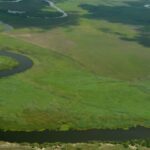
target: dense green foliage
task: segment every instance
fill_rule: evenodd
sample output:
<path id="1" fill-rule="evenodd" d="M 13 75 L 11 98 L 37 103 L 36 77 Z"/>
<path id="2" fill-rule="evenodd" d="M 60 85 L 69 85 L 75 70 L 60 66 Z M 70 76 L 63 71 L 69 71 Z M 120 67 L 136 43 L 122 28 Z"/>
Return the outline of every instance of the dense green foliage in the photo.
<path id="1" fill-rule="evenodd" d="M 10 70 L 17 66 L 18 64 L 19 63 L 15 60 L 9 57 L 4 56 L 0 56 L 0 71 L 6 70 Z"/>
<path id="2" fill-rule="evenodd" d="M 0 79 L 0 128 L 7 130 L 31 130 L 54 129 L 64 130 L 71 129 L 104 128 L 126 128 L 132 126 L 140 125 L 150 127 L 150 61 L 149 32 L 148 15 L 150 14 L 150 10 L 144 7 L 146 1 L 142 0 L 110 0 L 66 0 L 62 1 L 58 1 L 57 5 L 66 11 L 70 15 L 66 18 L 54 18 L 46 20 L 42 17 L 38 18 L 28 18 L 8 13 L 3 9 L 7 6 L 0 7 L 1 12 L 0 15 L 2 21 L 14 26 L 14 31 L 7 33 L 0 33 L 0 50 L 7 49 L 28 55 L 34 62 L 33 68 L 23 73 L 12 76 L 4 79 Z M 49 9 L 44 5 L 42 10 Z"/>

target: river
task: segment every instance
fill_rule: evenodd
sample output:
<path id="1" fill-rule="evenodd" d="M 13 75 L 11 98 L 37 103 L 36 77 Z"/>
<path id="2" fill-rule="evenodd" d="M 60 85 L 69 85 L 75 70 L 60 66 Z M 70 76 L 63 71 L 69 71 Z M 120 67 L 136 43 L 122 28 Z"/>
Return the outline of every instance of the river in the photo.
<path id="1" fill-rule="evenodd" d="M 17 73 L 23 72 L 32 67 L 33 63 L 32 60 L 31 60 L 27 57 L 23 55 L 8 51 L 0 51 L 0 56 L 7 56 L 12 58 L 18 61 L 19 63 L 19 65 L 10 70 L 6 70 L 0 71 L 0 78 L 3 77 L 9 76 Z"/>
<path id="2" fill-rule="evenodd" d="M 43 143 L 47 142 L 52 143 L 56 142 L 71 143 L 81 142 L 100 141 L 110 142 L 111 141 L 120 142 L 137 139 L 150 139 L 150 128 L 138 127 L 134 128 L 131 128 L 127 130 L 119 129 L 114 130 L 108 129 L 97 129 L 81 131 L 57 131 L 51 131 L 47 130 L 43 131 L 33 131 L 29 132 L 21 131 L 0 131 L 0 141 L 17 142 L 17 143 L 21 142 L 36 143 Z"/>

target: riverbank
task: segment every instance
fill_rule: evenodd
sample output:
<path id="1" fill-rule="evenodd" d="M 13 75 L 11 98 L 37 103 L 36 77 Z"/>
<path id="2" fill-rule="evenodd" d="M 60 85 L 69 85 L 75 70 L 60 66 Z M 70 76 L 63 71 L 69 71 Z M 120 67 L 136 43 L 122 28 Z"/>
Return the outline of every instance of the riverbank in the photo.
<path id="1" fill-rule="evenodd" d="M 11 150 L 98 150 L 96 149 L 101 150 L 138 150 L 136 149 L 143 150 L 149 150 L 149 148 L 138 144 L 121 144 L 103 143 L 99 142 L 89 143 L 79 143 L 73 144 L 69 143 L 67 144 L 61 143 L 57 143 L 49 144 L 47 143 L 40 145 L 36 143 L 32 144 L 24 143 L 20 144 L 18 143 L 0 142 L 0 150 L 10 150 L 11 147 Z"/>

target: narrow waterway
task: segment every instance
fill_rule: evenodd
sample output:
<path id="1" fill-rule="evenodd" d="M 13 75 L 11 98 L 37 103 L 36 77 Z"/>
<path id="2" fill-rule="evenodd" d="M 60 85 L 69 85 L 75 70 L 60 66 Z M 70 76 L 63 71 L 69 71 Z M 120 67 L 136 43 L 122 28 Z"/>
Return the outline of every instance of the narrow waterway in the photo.
<path id="1" fill-rule="evenodd" d="M 59 12 L 62 13 L 62 16 L 56 18 L 63 18 L 68 16 L 68 14 L 66 12 L 55 5 L 54 2 L 53 2 L 49 0 L 42 0 L 48 3 L 50 7 L 54 8 L 55 9 Z"/>
<path id="2" fill-rule="evenodd" d="M 79 142 L 98 141 L 110 141 L 121 142 L 136 139 L 150 139 L 150 128 L 138 127 L 134 128 L 131 128 L 127 130 L 119 129 L 114 130 L 108 129 L 103 129 L 79 131 L 47 131 L 49 130 L 41 131 L 34 131 L 30 132 L 20 131 L 0 131 L 0 141 L 17 142 L 17 143 L 21 142 L 38 143 L 43 143 L 47 142 L 51 143 L 55 142 L 74 143 Z"/>
<path id="3" fill-rule="evenodd" d="M 28 69 L 32 67 L 33 63 L 32 60 L 31 60 L 27 57 L 23 55 L 15 53 L 8 51 L 0 51 L 0 56 L 7 56 L 12 58 L 18 61 L 19 63 L 19 65 L 15 67 L 10 70 L 6 70 L 0 71 L 0 78 L 3 77 L 9 76 L 17 73 L 23 72 Z"/>

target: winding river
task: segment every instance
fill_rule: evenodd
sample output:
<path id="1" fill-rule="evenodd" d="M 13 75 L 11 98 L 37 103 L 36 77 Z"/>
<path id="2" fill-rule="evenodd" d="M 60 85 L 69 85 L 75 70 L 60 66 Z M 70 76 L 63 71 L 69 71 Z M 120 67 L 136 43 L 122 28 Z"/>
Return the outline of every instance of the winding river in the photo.
<path id="1" fill-rule="evenodd" d="M 68 16 L 68 14 L 63 10 L 56 6 L 55 3 L 49 0 L 42 0 L 47 3 L 48 3 L 49 6 L 55 9 L 62 14 L 61 16 L 57 17 L 54 18 L 63 18 Z M 4 31 L 7 32 L 12 31 L 14 29 L 13 26 L 12 26 L 1 21 L 0 20 L 0 24 L 3 25 L 4 25 Z M 27 12 L 21 11 L 8 10 L 8 13 L 15 14 L 23 14 Z M 24 0 L 18 0 L 6 1 L 2 1 L 0 0 L 0 3 L 18 3 L 22 1 Z M 27 16 L 29 18 L 35 18 L 37 17 L 33 17 Z M 48 19 L 50 19 L 49 17 Z"/>
<path id="2" fill-rule="evenodd" d="M 68 14 L 63 10 L 56 6 L 52 1 L 48 0 L 42 0 L 48 3 L 50 7 L 54 8 L 55 9 L 59 12 L 62 13 L 62 16 L 58 17 L 55 18 L 63 18 L 68 16 Z"/>
<path id="3" fill-rule="evenodd" d="M 23 55 L 14 53 L 13 52 L 5 51 L 0 51 L 0 56 L 7 56 L 12 58 L 18 61 L 19 63 L 19 65 L 10 70 L 6 70 L 0 71 L 0 78 L 3 77 L 9 76 L 14 74 L 22 72 L 32 67 L 33 63 L 32 60 L 31 60 L 27 57 Z"/>
<path id="4" fill-rule="evenodd" d="M 68 14 L 63 10 L 55 5 L 55 3 L 49 0 L 42 0 L 47 3 L 48 3 L 49 6 L 55 9 L 63 15 L 60 16 L 55 18 L 63 18 L 68 16 Z M 24 0 L 13 0 L 11 1 L 0 1 L 0 3 L 18 3 Z M 15 14 L 13 13 L 17 14 L 18 12 L 18 14 L 22 13 L 26 13 L 25 12 L 10 10 L 8 10 L 8 13 L 11 13 Z"/>

